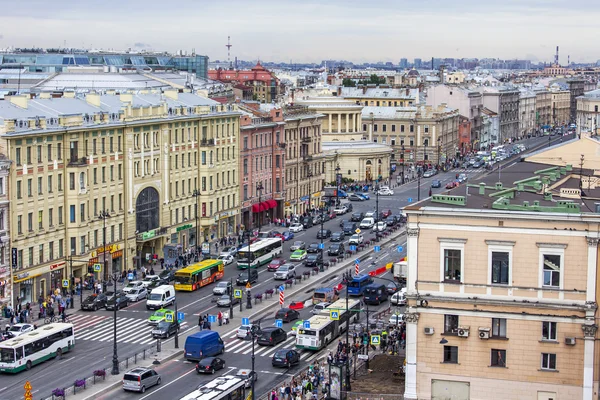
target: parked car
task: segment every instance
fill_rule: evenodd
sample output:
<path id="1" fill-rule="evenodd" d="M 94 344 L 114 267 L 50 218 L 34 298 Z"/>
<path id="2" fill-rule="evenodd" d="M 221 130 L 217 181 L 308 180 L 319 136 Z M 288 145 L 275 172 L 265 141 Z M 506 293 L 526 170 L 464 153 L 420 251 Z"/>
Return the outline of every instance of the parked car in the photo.
<path id="1" fill-rule="evenodd" d="M 271 260 L 267 267 L 267 271 L 272 271 L 270 272 L 276 271 L 279 267 L 285 263 L 286 262 L 282 259 L 278 258 L 275 258 Z"/>
<path id="2" fill-rule="evenodd" d="M 261 330 L 261 333 L 257 340 L 257 344 L 261 345 L 274 346 L 286 340 L 287 338 L 287 333 L 282 328 L 276 327 L 266 327 Z"/>
<path id="3" fill-rule="evenodd" d="M 122 389 L 128 391 L 135 391 L 139 392 L 144 393 L 146 389 L 155 385 L 160 385 L 161 381 L 161 376 L 154 369 L 148 368 L 139 367 L 131 370 L 124 374 L 123 380 L 123 384 Z"/>
<path id="4" fill-rule="evenodd" d="M 364 213 L 360 212 L 353 212 L 351 216 L 351 221 L 358 222 L 360 222 L 364 217 Z"/>
<path id="5" fill-rule="evenodd" d="M 331 242 L 340 242 L 344 240 L 345 236 L 344 232 L 342 231 L 335 231 L 337 232 L 333 232 L 330 239 Z"/>
<path id="6" fill-rule="evenodd" d="M 232 289 L 232 285 L 230 281 L 221 281 L 216 284 L 212 291 L 214 295 L 221 295 L 228 294 L 230 293 Z"/>
<path id="7" fill-rule="evenodd" d="M 313 267 L 322 265 L 323 261 L 322 257 L 320 253 L 315 253 L 317 254 L 309 254 L 306 259 L 304 263 L 304 266 L 309 267 Z"/>
<path id="8" fill-rule="evenodd" d="M 218 357 L 206 357 L 200 360 L 196 366 L 196 370 L 198 374 L 202 374 L 207 373 L 214 374 L 218 370 L 222 370 L 225 366 L 225 360 Z"/>
<path id="9" fill-rule="evenodd" d="M 289 228 L 290 231 L 294 233 L 297 233 L 303 231 L 304 229 L 303 225 L 299 223 L 292 223 Z"/>
<path id="10" fill-rule="evenodd" d="M 295 241 L 290 248 L 290 251 L 303 250 L 307 249 L 306 248 L 306 243 L 303 241 Z"/>
<path id="11" fill-rule="evenodd" d="M 318 230 L 316 238 L 318 239 L 322 239 L 320 238 L 326 239 L 330 238 L 332 233 L 330 229 L 324 229 L 322 230 Z"/>
<path id="12" fill-rule="evenodd" d="M 276 311 L 275 318 L 275 320 L 280 319 L 284 322 L 290 322 L 295 320 L 299 318 L 299 314 L 298 311 L 290 309 L 291 308 L 280 308 L 280 309 Z"/>
<path id="13" fill-rule="evenodd" d="M 272 360 L 272 367 L 282 367 L 289 368 L 293 365 L 299 363 L 300 359 L 300 354 L 298 351 L 291 349 L 278 349 L 274 354 Z"/>
<path id="14" fill-rule="evenodd" d="M 290 259 L 290 261 L 303 261 L 307 256 L 307 252 L 306 250 L 302 250 L 298 249 L 300 250 L 296 250 L 291 254 Z"/>
<path id="15" fill-rule="evenodd" d="M 291 264 L 283 264 L 274 274 L 274 279 L 277 280 L 287 280 L 295 277 L 296 274 L 295 269 L 295 265 Z M 305 256 L 306 258 L 306 252 L 304 252 Z"/>
<path id="16" fill-rule="evenodd" d="M 308 248 L 307 251 L 309 253 L 316 253 L 320 251 L 320 244 L 318 243 L 311 243 Z"/>
<path id="17" fill-rule="evenodd" d="M 343 255 L 345 251 L 344 244 L 342 243 L 334 243 L 329 246 L 327 253 L 330 256 L 338 256 Z"/>
<path id="18" fill-rule="evenodd" d="M 288 230 L 282 233 L 282 238 L 284 241 L 288 241 L 293 239 L 294 237 L 294 233 Z"/>
<path id="19" fill-rule="evenodd" d="M 81 307 L 82 310 L 91 310 L 95 311 L 106 306 L 107 298 L 106 294 L 94 294 L 89 296 L 82 302 Z M 140 290 L 146 291 L 146 289 L 142 287 L 141 289 L 135 289 Z"/>
<path id="20" fill-rule="evenodd" d="M 441 188 L 441 181 L 436 179 L 437 180 L 432 180 L 431 184 L 431 188 Z"/>
<path id="21" fill-rule="evenodd" d="M 179 323 L 176 321 L 169 322 L 165 321 L 160 321 L 157 325 L 151 332 L 153 338 L 167 338 L 176 333 L 179 329 Z"/>

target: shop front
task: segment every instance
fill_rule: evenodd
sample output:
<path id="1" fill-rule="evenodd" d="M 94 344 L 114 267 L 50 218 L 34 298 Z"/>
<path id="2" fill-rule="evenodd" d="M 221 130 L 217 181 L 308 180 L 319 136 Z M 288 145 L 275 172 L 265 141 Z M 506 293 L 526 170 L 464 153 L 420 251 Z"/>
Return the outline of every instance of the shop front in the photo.
<path id="1" fill-rule="evenodd" d="M 168 228 L 158 228 L 151 231 L 136 235 L 136 255 L 133 259 L 135 268 L 140 268 L 144 265 L 148 264 L 153 260 L 163 257 L 159 253 L 163 248 L 166 243 L 168 232 Z M 179 240 L 179 233 L 176 232 L 171 235 L 171 241 L 177 243 Z"/>
<path id="2" fill-rule="evenodd" d="M 20 300 L 21 304 L 37 301 L 39 295 L 48 296 L 57 289 L 62 290 L 62 280 L 67 277 L 66 264 L 65 260 L 57 263 L 49 264 L 35 268 L 30 269 L 29 271 L 15 272 L 13 278 L 13 287 L 14 293 L 18 295 Z"/>
<path id="3" fill-rule="evenodd" d="M 184 250 L 195 246 L 196 241 L 195 234 L 195 228 L 193 224 L 189 223 L 184 225 L 183 225 L 176 228 L 176 233 L 178 237 L 176 243 L 181 244 Z"/>
<path id="4" fill-rule="evenodd" d="M 216 232 L 218 238 L 230 236 L 236 234 L 236 215 L 239 213 L 236 209 L 231 211 L 225 211 L 220 213 L 214 217 Z"/>

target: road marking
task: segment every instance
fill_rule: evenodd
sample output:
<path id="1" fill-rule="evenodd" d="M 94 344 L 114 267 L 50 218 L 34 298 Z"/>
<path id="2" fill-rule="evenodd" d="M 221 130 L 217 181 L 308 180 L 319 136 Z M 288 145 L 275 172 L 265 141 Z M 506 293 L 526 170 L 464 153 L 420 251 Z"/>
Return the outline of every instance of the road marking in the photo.
<path id="1" fill-rule="evenodd" d="M 174 383 L 191 373 L 194 372 L 195 372 L 195 368 L 191 370 L 182 375 L 181 376 L 166 384 L 162 385 L 158 388 L 147 395 L 140 398 L 138 399 L 141 400 L 145 399 L 153 395 L 157 392 Z"/>

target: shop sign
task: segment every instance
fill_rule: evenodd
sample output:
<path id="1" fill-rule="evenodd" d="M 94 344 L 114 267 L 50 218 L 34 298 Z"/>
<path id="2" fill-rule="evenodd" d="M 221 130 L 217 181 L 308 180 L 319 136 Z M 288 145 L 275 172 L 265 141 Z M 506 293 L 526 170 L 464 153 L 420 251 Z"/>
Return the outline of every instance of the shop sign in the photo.
<path id="1" fill-rule="evenodd" d="M 50 270 L 53 271 L 53 270 L 61 268 L 65 266 L 65 262 L 63 262 L 59 263 L 50 265 Z"/>
<path id="2" fill-rule="evenodd" d="M 229 216 L 229 212 L 224 212 L 220 214 L 220 218 L 223 219 L 221 218 L 225 218 Z"/>
<path id="3" fill-rule="evenodd" d="M 192 228 L 192 224 L 188 224 L 181 226 L 177 228 L 176 227 L 176 232 L 178 232 Z"/>
<path id="4" fill-rule="evenodd" d="M 142 240 L 146 240 L 151 239 L 155 237 L 155 230 L 153 230 L 151 231 L 142 233 Z"/>
<path id="5" fill-rule="evenodd" d="M 13 269 L 16 269 L 18 266 L 18 249 L 13 247 L 11 251 L 12 259 L 12 265 Z"/>
<path id="6" fill-rule="evenodd" d="M 112 253 L 112 258 L 115 259 L 122 257 L 123 253 L 123 250 L 119 250 Z"/>

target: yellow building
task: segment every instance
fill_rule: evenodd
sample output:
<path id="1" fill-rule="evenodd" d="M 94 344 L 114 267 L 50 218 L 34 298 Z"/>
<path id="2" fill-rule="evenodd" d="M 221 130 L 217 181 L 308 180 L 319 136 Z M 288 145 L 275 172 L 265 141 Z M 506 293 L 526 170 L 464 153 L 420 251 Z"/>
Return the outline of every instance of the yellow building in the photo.
<path id="1" fill-rule="evenodd" d="M 552 113 L 552 94 L 546 90 L 545 90 L 535 92 L 536 96 L 535 104 L 536 112 L 536 124 L 539 130 L 540 129 L 545 126 L 549 126 L 553 124 Z"/>
<path id="2" fill-rule="evenodd" d="M 577 97 L 577 107 L 576 116 L 577 132 L 579 136 L 583 132 L 594 135 L 600 134 L 600 90 L 594 90 L 586 93 L 583 96 Z"/>
<path id="3" fill-rule="evenodd" d="M 106 279 L 109 273 L 139 267 L 149 259 L 164 257 L 167 262 L 174 261 L 181 252 L 201 242 L 234 233 L 239 209 L 238 159 L 239 115 L 234 106 L 224 106 L 214 101 L 188 93 L 166 92 L 160 93 L 107 95 L 89 94 L 84 98 L 47 98 L 9 97 L 0 108 L 0 151 L 14 161 L 9 172 L 10 222 L 11 247 L 17 250 L 17 267 L 14 271 L 14 291 L 25 301 L 35 301 L 40 293 L 47 294 L 51 288 L 63 287 L 63 280 L 78 279 L 92 268 L 97 279 Z M 198 238 L 196 234 L 196 215 L 198 219 Z"/>
<path id="4" fill-rule="evenodd" d="M 555 125 L 565 125 L 569 123 L 570 119 L 570 90 L 560 90 L 556 84 L 556 88 L 554 85 L 550 88 L 551 96 L 551 101 L 552 123 Z"/>
<path id="5" fill-rule="evenodd" d="M 502 171 L 502 175 L 493 174 L 471 183 L 468 189 L 458 188 L 404 208 L 408 216 L 407 239 L 408 263 L 407 296 L 406 399 L 554 399 L 594 399 L 598 397 L 599 365 L 597 325 L 598 244 L 600 227 L 596 198 L 600 195 L 600 178 L 594 156 L 600 148 L 600 144 L 589 137 L 535 155 Z M 578 167 L 580 154 L 590 157 L 591 164 Z"/>

